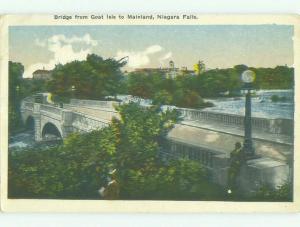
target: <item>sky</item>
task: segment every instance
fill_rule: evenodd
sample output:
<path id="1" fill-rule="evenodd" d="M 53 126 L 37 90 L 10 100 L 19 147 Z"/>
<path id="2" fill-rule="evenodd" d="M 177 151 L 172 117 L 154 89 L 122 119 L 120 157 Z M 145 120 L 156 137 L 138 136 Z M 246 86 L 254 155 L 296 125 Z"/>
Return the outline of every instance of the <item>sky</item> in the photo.
<path id="1" fill-rule="evenodd" d="M 164 25 L 106 25 L 86 26 L 12 26 L 9 30 L 9 57 L 11 61 L 20 62 L 24 65 L 25 69 L 23 77 L 32 77 L 32 72 L 38 69 L 52 70 L 57 63 L 64 64 L 74 60 L 84 60 L 88 54 L 93 53 L 106 58 L 120 59 L 125 56 L 129 56 L 128 64 L 122 69 L 130 71 L 136 68 L 155 67 L 166 67 L 171 59 L 175 62 L 175 67 L 186 67 L 190 69 L 200 60 L 204 61 L 207 68 L 228 68 L 239 64 L 243 64 L 254 67 L 274 67 L 278 65 L 293 66 L 293 27 L 286 25 Z"/>

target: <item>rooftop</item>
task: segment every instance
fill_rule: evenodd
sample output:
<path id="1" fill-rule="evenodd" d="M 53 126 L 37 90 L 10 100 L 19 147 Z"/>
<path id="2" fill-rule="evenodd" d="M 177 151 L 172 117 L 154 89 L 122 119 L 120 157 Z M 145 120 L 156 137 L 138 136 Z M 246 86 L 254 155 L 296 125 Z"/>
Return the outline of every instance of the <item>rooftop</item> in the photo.
<path id="1" fill-rule="evenodd" d="M 34 70 L 33 74 L 41 74 L 46 73 L 47 74 L 53 72 L 51 70 L 47 70 L 41 69 L 43 70 L 40 69 L 35 71 Z"/>

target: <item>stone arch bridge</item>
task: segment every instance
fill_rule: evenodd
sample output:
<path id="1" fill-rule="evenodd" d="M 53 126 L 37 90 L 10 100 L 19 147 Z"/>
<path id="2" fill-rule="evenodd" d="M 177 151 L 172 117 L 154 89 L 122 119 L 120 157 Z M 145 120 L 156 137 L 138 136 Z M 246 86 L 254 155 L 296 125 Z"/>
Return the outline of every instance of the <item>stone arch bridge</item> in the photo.
<path id="1" fill-rule="evenodd" d="M 47 140 L 46 135 L 51 134 L 63 139 L 67 137 L 70 133 L 75 132 L 88 132 L 97 129 L 105 127 L 108 125 L 112 117 L 117 115 L 116 111 L 112 108 L 107 107 L 99 109 L 82 108 L 78 105 L 69 104 L 65 104 L 62 108 L 54 105 L 48 104 L 35 103 L 31 101 L 23 101 L 21 105 L 21 113 L 22 119 L 25 124 L 27 128 L 34 130 L 35 141 Z M 98 115 L 99 112 L 103 114 Z M 103 104 L 107 102 L 103 102 L 102 106 Z"/>
<path id="2" fill-rule="evenodd" d="M 167 147 L 163 156 L 170 157 L 185 157 L 199 161 L 208 169 L 211 174 L 213 181 L 221 185 L 225 186 L 227 181 L 227 169 L 229 165 L 229 159 L 230 153 L 234 148 L 236 142 L 243 142 L 243 118 L 242 116 L 190 109 L 181 108 L 177 108 L 182 117 L 182 121 L 176 125 L 169 133 L 167 137 Z M 72 99 L 69 104 L 64 104 L 62 108 L 51 104 L 36 103 L 31 98 L 25 98 L 21 104 L 21 112 L 22 118 L 27 127 L 34 130 L 35 140 L 40 141 L 51 139 L 50 135 L 54 135 L 55 138 L 64 138 L 73 132 L 87 132 L 108 126 L 113 117 L 119 117 L 114 107 L 119 102 L 106 101 L 84 100 Z M 248 191 L 266 184 L 275 187 L 282 184 L 288 180 L 291 176 L 293 153 L 293 120 L 289 119 L 274 119 L 252 118 L 253 140 L 256 152 L 261 158 L 248 161 L 247 170 L 244 177 L 240 179 L 242 186 Z"/>

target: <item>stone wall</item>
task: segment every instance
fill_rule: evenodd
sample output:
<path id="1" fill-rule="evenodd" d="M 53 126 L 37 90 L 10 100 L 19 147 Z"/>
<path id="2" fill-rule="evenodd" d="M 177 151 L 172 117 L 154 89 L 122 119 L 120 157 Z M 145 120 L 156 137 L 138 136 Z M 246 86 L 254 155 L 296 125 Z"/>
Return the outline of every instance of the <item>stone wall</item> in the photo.
<path id="1" fill-rule="evenodd" d="M 229 164 L 229 159 L 228 155 L 222 153 L 217 151 L 206 148 L 200 147 L 174 140 L 175 139 L 167 138 L 165 146 L 163 150 L 163 155 L 167 158 L 185 158 L 196 161 L 200 162 L 207 170 L 210 176 L 212 182 L 213 182 L 226 188 L 227 182 L 227 171 Z"/>
<path id="2" fill-rule="evenodd" d="M 241 191 L 248 193 L 254 192 L 260 189 L 261 187 L 266 186 L 275 189 L 291 180 L 291 169 L 287 164 L 274 160 L 270 158 L 260 157 L 261 158 L 254 159 L 247 161 L 246 165 L 241 169 L 240 175 L 237 180 L 240 187 Z"/>
<path id="3" fill-rule="evenodd" d="M 247 161 L 245 165 L 241 169 L 240 175 L 237 179 L 240 190 L 245 193 L 255 192 L 263 186 L 268 186 L 274 189 L 277 188 L 287 182 L 291 179 L 291 169 L 289 165 L 283 162 L 277 161 L 273 159 L 265 157 L 259 157 L 255 159 Z M 228 171 L 230 164 L 230 159 L 229 155 L 224 153 L 215 151 L 210 149 L 191 145 L 174 140 L 168 139 L 163 150 L 164 157 L 169 158 L 186 158 L 200 162 L 206 169 L 212 182 L 217 184 L 225 188 L 228 186 Z"/>

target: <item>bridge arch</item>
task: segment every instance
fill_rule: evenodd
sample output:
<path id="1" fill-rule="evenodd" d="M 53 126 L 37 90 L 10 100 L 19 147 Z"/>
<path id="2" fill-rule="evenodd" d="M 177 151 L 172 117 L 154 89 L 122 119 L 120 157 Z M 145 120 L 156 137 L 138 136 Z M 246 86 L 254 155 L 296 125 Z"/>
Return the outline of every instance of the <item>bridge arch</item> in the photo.
<path id="1" fill-rule="evenodd" d="M 33 116 L 29 115 L 26 120 L 25 123 L 25 127 L 27 130 L 34 131 L 35 129 L 35 121 Z"/>
<path id="2" fill-rule="evenodd" d="M 51 138 L 49 139 L 62 139 L 62 133 L 59 127 L 57 127 L 54 123 L 48 122 L 42 127 L 42 136 L 43 140 L 46 140 L 50 138 L 46 138 L 49 137 Z"/>

